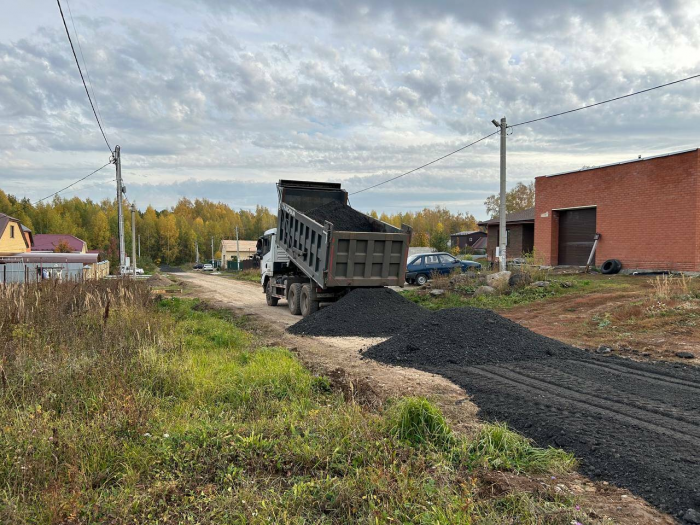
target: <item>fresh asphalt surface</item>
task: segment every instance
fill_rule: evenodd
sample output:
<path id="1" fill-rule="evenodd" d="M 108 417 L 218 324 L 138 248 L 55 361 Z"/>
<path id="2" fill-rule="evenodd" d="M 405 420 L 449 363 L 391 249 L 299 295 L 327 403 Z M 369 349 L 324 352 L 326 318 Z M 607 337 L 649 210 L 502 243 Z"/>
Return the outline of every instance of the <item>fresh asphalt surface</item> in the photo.
<path id="1" fill-rule="evenodd" d="M 465 389 L 479 408 L 479 415 L 486 420 L 501 421 L 544 446 L 552 445 L 573 452 L 580 461 L 582 472 L 594 479 L 612 482 L 641 496 L 663 511 L 682 518 L 691 508 L 700 513 L 700 368 L 661 362 L 642 363 L 614 356 L 598 356 L 539 335 L 488 310 L 456 308 L 436 312 L 420 324 L 409 327 L 392 338 L 367 350 L 364 356 L 389 364 L 410 367 L 443 376 Z"/>

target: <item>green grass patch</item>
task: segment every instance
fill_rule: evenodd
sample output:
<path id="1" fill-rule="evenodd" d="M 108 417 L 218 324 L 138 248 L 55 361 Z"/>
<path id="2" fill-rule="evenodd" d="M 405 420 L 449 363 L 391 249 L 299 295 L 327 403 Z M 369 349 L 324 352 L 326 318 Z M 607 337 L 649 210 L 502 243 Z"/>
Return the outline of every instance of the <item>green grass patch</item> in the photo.
<path id="1" fill-rule="evenodd" d="M 232 270 L 226 270 L 221 272 L 221 276 L 232 279 L 237 280 L 243 281 L 252 282 L 259 284 L 261 283 L 261 276 L 260 269 L 249 269 L 247 270 L 242 270 L 238 271 Z"/>
<path id="2" fill-rule="evenodd" d="M 496 310 L 506 309 L 539 301 L 548 300 L 571 294 L 583 294 L 615 289 L 621 290 L 629 287 L 629 280 L 622 279 L 601 278 L 597 276 L 571 276 L 567 275 L 551 279 L 549 286 L 543 287 L 524 286 L 511 289 L 491 295 L 484 295 L 477 297 L 473 295 L 478 285 L 462 285 L 453 290 L 447 290 L 445 294 L 436 297 L 416 290 L 409 290 L 402 292 L 406 298 L 430 310 L 437 310 L 447 308 L 468 306 Z"/>
<path id="3" fill-rule="evenodd" d="M 345 401 L 326 378 L 314 376 L 284 347 L 261 347 L 244 322 L 227 312 L 212 310 L 191 299 L 175 299 L 152 303 L 146 285 L 117 280 L 97 286 L 70 283 L 0 292 L 0 316 L 8 321 L 0 326 L 4 386 L 0 386 L 0 523 L 481 523 L 502 515 L 518 522 L 544 522 L 551 516 L 575 516 L 571 504 L 556 504 L 537 494 L 520 496 L 528 505 L 482 499 L 474 475 L 482 468 L 535 472 L 558 472 L 567 468 L 564 459 L 554 460 L 557 451 L 536 449 L 505 428 L 487 438 L 483 432 L 474 442 L 452 433 L 439 410 L 426 400 L 414 398 L 395 401 L 385 412 L 375 413 Z"/>

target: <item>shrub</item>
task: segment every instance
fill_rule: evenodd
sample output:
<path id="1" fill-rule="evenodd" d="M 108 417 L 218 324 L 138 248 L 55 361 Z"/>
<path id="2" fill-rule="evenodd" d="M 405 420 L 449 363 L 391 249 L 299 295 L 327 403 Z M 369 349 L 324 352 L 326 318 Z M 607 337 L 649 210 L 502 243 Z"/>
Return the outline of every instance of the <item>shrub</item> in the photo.
<path id="1" fill-rule="evenodd" d="M 424 398 L 418 397 L 408 397 L 402 399 L 390 408 L 388 419 L 390 434 L 395 438 L 415 446 L 424 445 L 430 445 L 438 447 L 444 447 L 452 443 L 454 439 L 452 433 L 441 412 L 437 407 Z"/>
<path id="2" fill-rule="evenodd" d="M 558 449 L 550 447 L 545 449 L 535 447 L 532 441 L 512 431 L 504 424 L 486 424 L 468 446 L 466 454 L 466 461 L 471 465 L 497 470 L 506 470 L 518 472 L 564 472 L 572 470 L 577 465 L 573 455 Z"/>

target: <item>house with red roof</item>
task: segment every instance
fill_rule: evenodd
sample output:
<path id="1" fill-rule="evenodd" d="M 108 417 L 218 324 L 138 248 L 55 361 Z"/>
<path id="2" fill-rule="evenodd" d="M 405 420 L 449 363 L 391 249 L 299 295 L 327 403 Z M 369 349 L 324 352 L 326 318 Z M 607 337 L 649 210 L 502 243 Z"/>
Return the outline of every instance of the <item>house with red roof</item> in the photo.
<path id="1" fill-rule="evenodd" d="M 67 246 L 71 253 L 87 253 L 87 246 L 86 242 L 72 235 L 62 234 L 35 234 L 33 237 L 34 242 L 31 251 L 36 252 L 55 252 L 59 246 Z"/>

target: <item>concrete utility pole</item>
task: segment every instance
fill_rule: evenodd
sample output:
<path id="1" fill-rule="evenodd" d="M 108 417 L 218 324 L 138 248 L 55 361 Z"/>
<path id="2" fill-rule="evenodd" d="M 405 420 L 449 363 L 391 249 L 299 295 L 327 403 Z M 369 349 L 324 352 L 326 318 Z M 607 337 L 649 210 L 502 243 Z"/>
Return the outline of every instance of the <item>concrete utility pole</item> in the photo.
<path id="1" fill-rule="evenodd" d="M 138 254 L 139 260 L 141 257 L 141 249 L 140 238 L 140 234 L 138 234 Z"/>
<path id="2" fill-rule="evenodd" d="M 119 247 L 119 252 L 120 272 L 125 264 L 125 256 L 124 221 L 122 205 L 122 197 L 126 190 L 122 183 L 120 149 L 120 145 L 116 145 L 114 153 L 114 160 L 116 167 L 117 197 L 118 225 Z"/>
<path id="3" fill-rule="evenodd" d="M 132 272 L 135 279 L 137 273 L 136 252 L 136 220 L 135 218 L 136 214 L 136 210 L 135 203 L 132 203 L 131 208 L 131 215 L 132 237 Z"/>
<path id="4" fill-rule="evenodd" d="M 237 270 L 240 270 L 240 256 L 239 243 L 239 239 L 238 226 L 236 226 L 236 233 L 237 253 Z"/>
<path id="5" fill-rule="evenodd" d="M 506 219 L 506 132 L 507 130 L 506 117 L 503 117 L 499 123 L 495 119 L 491 122 L 500 129 L 500 196 L 499 219 L 499 271 L 506 271 L 506 256 L 507 236 Z"/>
<path id="6" fill-rule="evenodd" d="M 211 240 L 211 263 L 214 264 L 214 238 L 212 235 Z"/>
<path id="7" fill-rule="evenodd" d="M 198 242 L 199 241 L 195 240 L 196 262 L 194 263 L 199 264 L 199 257 Z"/>

